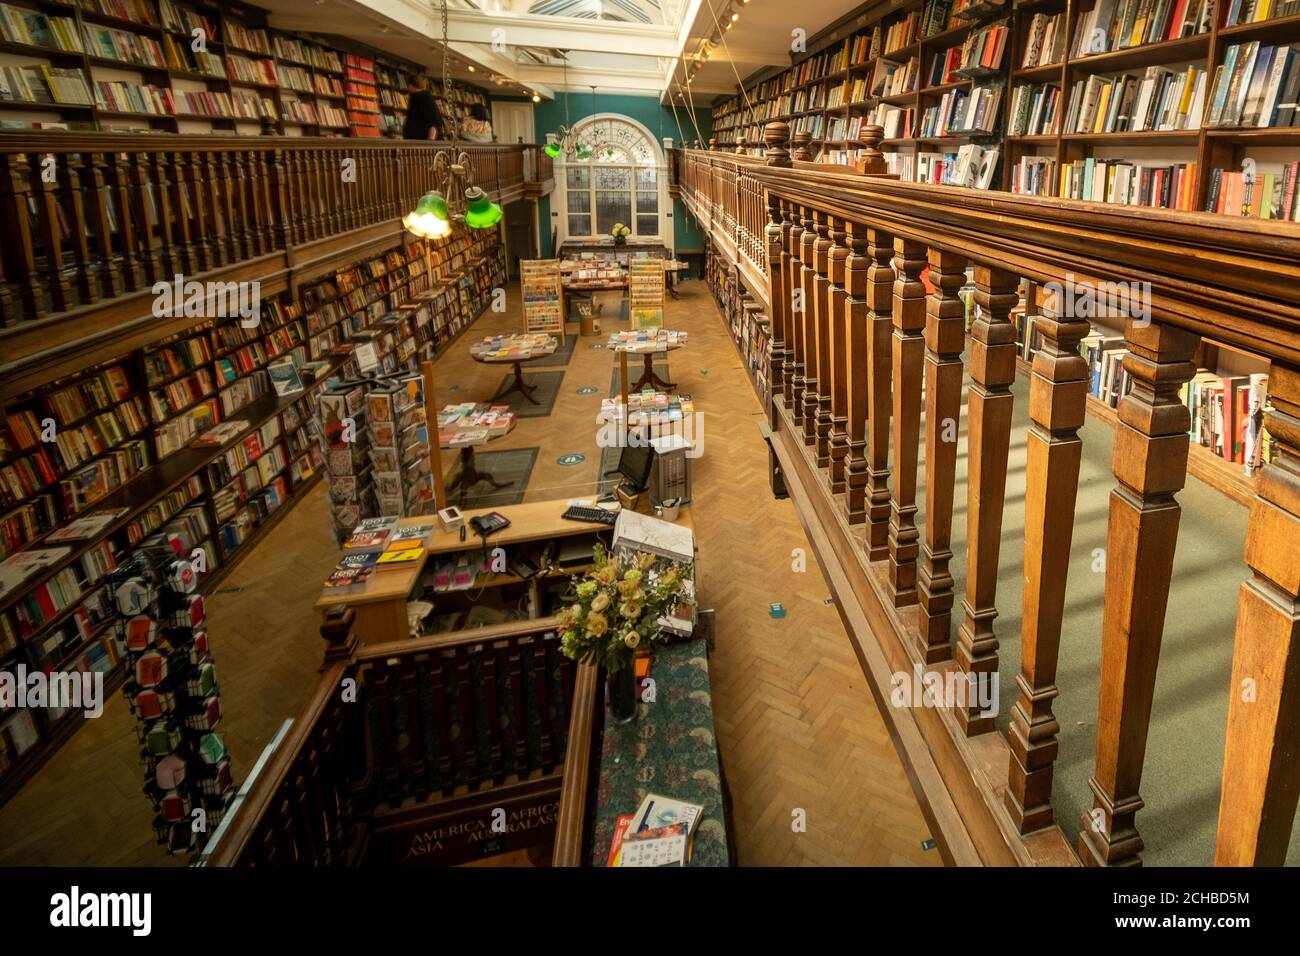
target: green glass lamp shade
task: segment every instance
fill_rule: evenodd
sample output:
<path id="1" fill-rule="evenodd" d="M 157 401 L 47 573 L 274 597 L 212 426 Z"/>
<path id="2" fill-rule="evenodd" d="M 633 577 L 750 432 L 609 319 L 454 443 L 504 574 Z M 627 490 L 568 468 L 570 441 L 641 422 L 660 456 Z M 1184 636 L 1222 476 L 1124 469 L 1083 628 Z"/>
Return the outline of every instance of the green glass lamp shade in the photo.
<path id="1" fill-rule="evenodd" d="M 550 158 L 557 158 L 561 152 L 561 145 L 557 142 L 549 142 L 544 146 L 544 151 Z"/>
<path id="2" fill-rule="evenodd" d="M 592 152 L 589 147 L 582 143 L 577 143 L 575 150 L 576 159 L 583 161 L 590 160 L 592 156 Z"/>
<path id="3" fill-rule="evenodd" d="M 422 196 L 415 209 L 401 220 L 408 231 L 422 238 L 440 238 L 450 234 L 450 213 L 445 197 L 434 190 Z"/>
<path id="4" fill-rule="evenodd" d="M 494 227 L 501 221 L 503 214 L 501 207 L 495 203 L 478 187 L 472 187 L 466 191 L 467 210 L 465 214 L 465 222 L 470 228 L 483 229 Z"/>

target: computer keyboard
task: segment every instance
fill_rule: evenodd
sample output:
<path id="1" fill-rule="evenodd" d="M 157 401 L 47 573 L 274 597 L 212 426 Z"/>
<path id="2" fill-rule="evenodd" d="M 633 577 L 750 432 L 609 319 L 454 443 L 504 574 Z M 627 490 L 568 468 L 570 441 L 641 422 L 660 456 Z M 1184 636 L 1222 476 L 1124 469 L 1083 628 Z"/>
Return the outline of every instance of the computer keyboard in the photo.
<path id="1" fill-rule="evenodd" d="M 594 523 L 599 523 L 612 526 L 616 523 L 618 515 L 617 511 L 612 511 L 597 507 L 571 506 L 564 512 L 562 517 L 566 519 Z"/>

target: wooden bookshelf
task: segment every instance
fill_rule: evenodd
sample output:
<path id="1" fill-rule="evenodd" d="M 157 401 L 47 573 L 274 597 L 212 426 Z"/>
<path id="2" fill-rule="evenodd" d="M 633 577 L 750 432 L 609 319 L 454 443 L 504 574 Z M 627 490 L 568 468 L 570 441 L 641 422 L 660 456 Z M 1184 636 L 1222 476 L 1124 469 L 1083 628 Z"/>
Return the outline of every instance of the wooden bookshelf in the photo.
<path id="1" fill-rule="evenodd" d="M 0 468 L 38 451 L 49 455 L 53 476 L 23 498 L 0 506 L 0 545 L 6 553 L 62 546 L 69 550 L 0 598 L 0 667 L 26 661 L 30 666 L 75 661 L 104 647 L 101 617 L 95 609 L 106 567 L 121 566 L 140 548 L 162 542 L 159 535 L 176 523 L 208 554 L 208 571 L 200 577 L 201 590 L 209 594 L 230 570 L 319 479 L 323 462 L 313 403 L 317 392 L 332 377 L 357 375 L 355 348 L 361 340 L 375 343 L 382 371 L 417 368 L 420 360 L 441 354 L 490 304 L 492 287 L 504 285 L 505 256 L 496 232 L 459 234 L 440 242 L 433 256 L 415 242 L 372 257 L 334 275 L 334 297 L 326 301 L 304 288 L 300 302 L 263 302 L 260 324 L 247 331 L 237 319 L 200 321 L 194 328 L 17 397 L 6 406 L 6 425 L 0 431 Z M 274 359 L 293 354 L 306 359 L 311 312 L 344 301 L 348 310 L 334 317 L 341 336 L 302 391 L 280 396 L 269 383 L 239 407 L 221 406 L 214 422 L 244 423 L 218 445 L 186 444 L 163 455 L 157 444 L 157 429 L 198 403 L 222 396 L 221 362 L 232 361 L 234 385 L 260 377 Z M 18 439 L 15 422 L 30 434 L 52 416 L 60 429 L 70 431 L 135 402 L 144 410 L 144 427 L 90 458 L 66 465 L 54 451 Z M 59 494 L 61 481 L 129 441 L 140 441 L 148 451 L 148 463 L 126 479 L 73 511 Z M 15 760 L 8 758 L 10 738 L 0 738 L 0 803 L 7 799 L 67 737 L 66 723 L 44 721 L 35 714 L 38 739 Z M 148 392 L 201 370 L 210 373 L 212 393 L 158 416 L 150 406 Z M 117 513 L 91 539 L 62 542 L 49 539 L 72 520 L 103 510 Z M 47 521 L 14 534 L 14 515 L 49 497 Z M 28 603 L 53 585 L 65 586 L 61 599 Z M 121 683 L 120 666 L 114 658 L 109 680 Z M 0 728 L 12 715 L 0 713 Z"/>
<path id="2" fill-rule="evenodd" d="M 71 32 L 76 50 L 23 42 L 0 35 L 0 67 L 30 66 L 80 70 L 86 102 L 46 102 L 48 83 L 30 83 L 42 96 L 0 101 L 0 121 L 15 126 L 58 124 L 81 130 L 117 129 L 191 133 L 222 132 L 249 135 L 276 133 L 292 136 L 345 136 L 351 133 L 347 115 L 344 59 L 348 53 L 380 63 L 395 81 L 385 89 L 390 102 L 379 109 L 383 132 L 399 135 L 406 105 L 402 73 L 421 67 L 350 42 L 345 52 L 336 42 L 271 27 L 267 10 L 239 0 L 218 3 L 212 0 L 4 0 L 16 12 L 41 14 L 68 23 L 68 29 L 48 37 L 51 43 L 62 43 Z M 157 88 L 165 104 L 156 111 L 141 110 L 130 89 Z M 487 102 L 484 92 L 453 83 L 452 102 Z M 86 29 L 124 39 L 114 51 L 87 43 Z M 96 101 L 98 83 L 121 83 L 114 101 Z M 266 63 L 275 76 L 244 76 L 238 65 Z M 191 48 L 193 28 L 203 29 L 204 49 L 196 51 Z M 118 49 L 139 50 L 147 55 L 118 57 Z M 126 18 L 107 11 L 121 9 L 133 14 Z"/>
<path id="3" fill-rule="evenodd" d="M 854 58 L 846 70 L 849 82 L 871 77 L 880 62 L 903 63 L 917 55 L 921 89 L 906 93 L 850 100 L 845 109 L 821 109 L 827 130 L 832 116 L 861 117 L 881 105 L 911 110 L 918 125 L 925 108 L 953 87 L 948 83 L 926 88 L 932 56 L 988 23 L 1006 16 L 1012 33 L 999 75 L 1005 86 L 1000 107 L 1002 130 L 984 144 L 1000 146 L 1000 169 L 991 182 L 995 188 L 1013 189 L 1016 165 L 1028 156 L 1052 163 L 1046 194 L 1060 196 L 1062 166 L 1097 159 L 1171 170 L 1161 176 L 1191 176 L 1182 198 L 1189 209 L 1205 210 L 1215 188 L 1215 170 L 1239 172 L 1245 159 L 1257 159 L 1258 175 L 1280 178 L 1300 147 L 1300 123 L 1280 128 L 1209 126 L 1210 101 L 1216 70 L 1225 64 L 1232 45 L 1253 42 L 1276 46 L 1300 43 L 1300 11 L 1278 3 L 1283 14 L 1264 21 L 1226 25 L 1235 5 L 1210 3 L 1203 29 L 1190 25 L 1191 34 L 1174 36 L 1172 18 L 1165 20 L 1155 42 L 1117 44 L 1108 36 L 1106 49 L 1093 54 L 1075 54 L 1078 34 L 1096 4 L 1091 0 L 1009 0 L 1005 8 L 981 3 L 956 12 L 947 28 L 888 51 L 881 48 L 864 62 Z M 1203 72 L 1206 104 L 1199 127 L 1075 133 L 1064 128 L 1077 83 L 1090 77 L 1141 76 L 1149 66 L 1184 72 L 1189 65 Z M 740 95 L 715 103 L 713 128 L 720 145 L 731 146 L 742 136 L 750 146 L 761 146 L 762 125 L 776 118 L 790 123 L 794 134 L 811 114 L 781 109 L 781 97 L 794 90 L 793 71 L 843 43 L 846 31 L 838 29 L 787 68 L 764 71 L 743 84 L 750 107 Z M 1048 132 L 1009 135 L 1016 88 L 1030 84 L 1051 84 L 1060 90 L 1055 126 Z M 1022 67 L 1036 15 L 1061 15 L 1062 55 L 1052 63 Z M 849 43 L 876 30 L 886 31 L 918 9 L 924 16 L 929 0 L 913 0 L 883 14 L 861 7 Z M 957 140 L 942 141 L 913 134 L 886 137 L 886 150 L 898 156 L 921 145 L 956 146 Z M 857 142 L 829 135 L 812 137 L 809 152 L 824 159 L 840 148 L 850 155 Z M 861 17 L 876 18 L 857 26 Z"/>

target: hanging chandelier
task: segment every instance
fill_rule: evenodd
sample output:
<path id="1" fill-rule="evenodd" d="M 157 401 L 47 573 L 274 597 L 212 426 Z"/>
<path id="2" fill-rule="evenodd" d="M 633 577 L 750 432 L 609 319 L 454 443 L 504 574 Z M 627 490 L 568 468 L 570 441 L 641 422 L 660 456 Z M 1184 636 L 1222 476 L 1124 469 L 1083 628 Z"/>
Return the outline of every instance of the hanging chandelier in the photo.
<path id="1" fill-rule="evenodd" d="M 567 71 L 568 51 L 563 51 L 563 78 L 565 90 L 565 121 L 551 138 L 544 148 L 544 152 L 553 159 L 564 155 L 570 160 L 586 161 L 591 159 L 593 153 L 586 144 L 577 140 L 576 132 L 570 124 L 569 109 L 569 101 L 570 93 L 568 87 Z"/>
<path id="2" fill-rule="evenodd" d="M 419 238 L 436 239 L 450 235 L 454 222 L 462 222 L 470 228 L 485 229 L 495 227 L 503 218 L 503 211 L 484 191 L 473 183 L 473 174 L 468 154 L 454 149 L 437 152 L 433 165 L 434 189 L 421 197 L 415 208 L 402 219 L 403 226 Z M 444 98 L 449 102 L 448 33 L 448 0 L 440 0 L 443 45 L 442 56 L 442 89 Z M 454 143 L 457 137 L 455 112 L 449 110 L 447 121 L 449 140 Z"/>

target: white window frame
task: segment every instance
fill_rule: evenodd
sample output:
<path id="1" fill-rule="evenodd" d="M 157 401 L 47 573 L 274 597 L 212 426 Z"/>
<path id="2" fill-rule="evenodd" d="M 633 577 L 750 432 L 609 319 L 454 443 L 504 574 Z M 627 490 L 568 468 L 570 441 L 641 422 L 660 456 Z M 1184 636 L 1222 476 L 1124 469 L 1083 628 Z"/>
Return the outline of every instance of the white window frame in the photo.
<path id="1" fill-rule="evenodd" d="M 572 237 L 575 241 L 605 238 L 607 233 L 590 236 L 571 236 L 569 232 L 569 208 L 568 165 L 597 167 L 601 166 L 630 169 L 632 177 L 632 216 L 627 225 L 633 229 L 633 237 L 644 240 L 649 239 L 671 246 L 666 237 L 671 235 L 672 223 L 667 213 L 671 208 L 667 185 L 668 173 L 665 153 L 654 135 L 642 124 L 625 114 L 611 113 L 596 113 L 582 119 L 575 126 L 575 142 L 582 142 L 584 134 L 594 134 L 611 121 L 632 127 L 641 135 L 653 158 L 656 183 L 656 232 L 651 235 L 636 232 L 636 169 L 646 167 L 635 163 L 622 163 L 601 164 L 595 160 L 579 161 L 563 154 L 555 160 L 556 173 L 555 204 L 552 211 L 558 214 L 557 233 L 561 244 Z M 595 216 L 594 174 L 591 178 L 587 190 L 591 196 L 591 217 Z M 590 144 L 595 152 L 598 144 L 593 140 Z"/>

